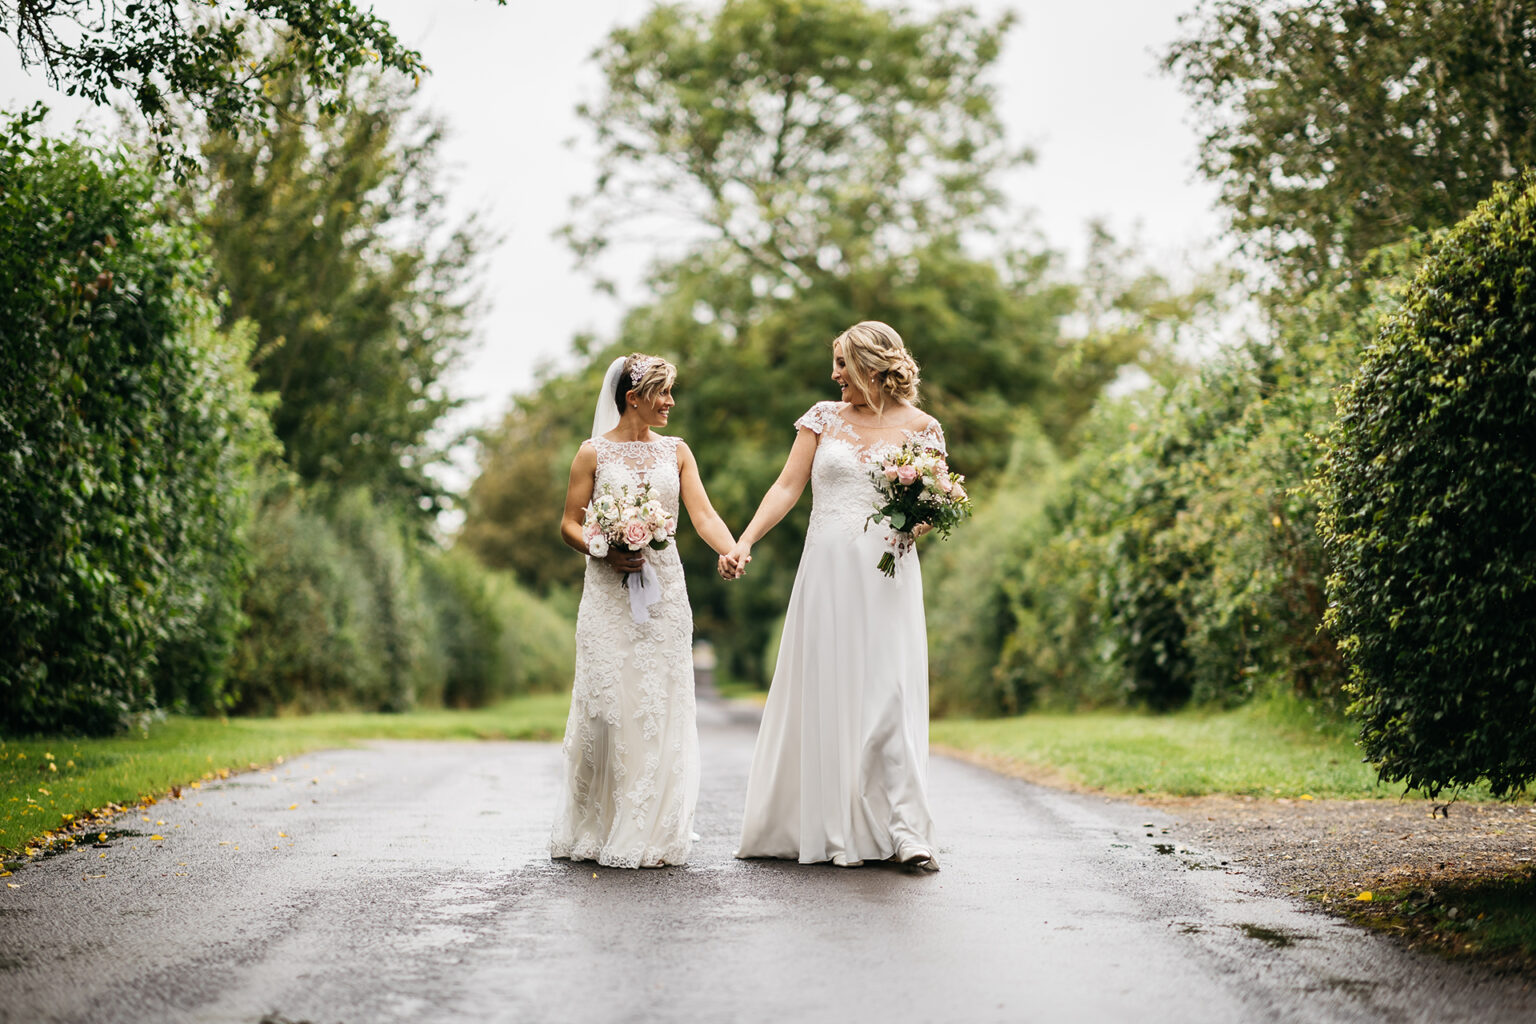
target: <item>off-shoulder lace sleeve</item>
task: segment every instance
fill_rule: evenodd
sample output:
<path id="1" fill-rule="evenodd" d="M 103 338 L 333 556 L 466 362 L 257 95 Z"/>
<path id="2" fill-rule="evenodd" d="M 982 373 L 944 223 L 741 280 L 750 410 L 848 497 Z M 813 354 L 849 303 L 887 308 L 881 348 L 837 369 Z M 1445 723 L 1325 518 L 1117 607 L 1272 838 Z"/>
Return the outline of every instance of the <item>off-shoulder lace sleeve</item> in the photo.
<path id="1" fill-rule="evenodd" d="M 931 446 L 947 456 L 947 446 L 941 425 L 937 419 L 930 417 L 927 424 L 915 431 L 909 432 L 909 440 L 916 442 L 920 442 Z"/>
<path id="2" fill-rule="evenodd" d="M 818 435 L 822 434 L 832 423 L 834 402 L 823 401 L 815 404 L 805 413 L 795 421 L 794 425 L 797 430 L 802 428 L 809 429 Z"/>

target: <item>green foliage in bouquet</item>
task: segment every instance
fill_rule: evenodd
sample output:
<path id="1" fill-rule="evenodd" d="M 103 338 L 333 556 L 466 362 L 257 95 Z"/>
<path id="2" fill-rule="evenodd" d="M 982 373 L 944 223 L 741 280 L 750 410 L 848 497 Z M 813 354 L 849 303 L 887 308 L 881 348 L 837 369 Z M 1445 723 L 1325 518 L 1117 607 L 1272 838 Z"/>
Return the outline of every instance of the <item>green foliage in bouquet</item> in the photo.
<path id="1" fill-rule="evenodd" d="M 884 500 L 868 517 L 868 524 L 887 523 L 896 534 L 895 550 L 883 553 L 877 567 L 887 576 L 894 576 L 896 558 L 912 548 L 917 529 L 927 525 L 938 538 L 947 537 L 953 528 L 972 514 L 971 502 L 963 487 L 964 477 L 951 473 L 943 452 L 920 444 L 908 444 L 887 450 L 878 460 L 870 475 Z"/>
<path id="2" fill-rule="evenodd" d="M 1328 582 L 1328 622 L 1345 656 L 1365 750 L 1384 778 L 1434 793 L 1486 779 L 1496 795 L 1518 791 L 1536 777 L 1536 557 L 1536 208 L 1536 177 L 1528 173 L 1515 185 L 1503 186 L 1440 241 L 1343 396 L 1322 479 L 1323 534 L 1335 566 Z"/>

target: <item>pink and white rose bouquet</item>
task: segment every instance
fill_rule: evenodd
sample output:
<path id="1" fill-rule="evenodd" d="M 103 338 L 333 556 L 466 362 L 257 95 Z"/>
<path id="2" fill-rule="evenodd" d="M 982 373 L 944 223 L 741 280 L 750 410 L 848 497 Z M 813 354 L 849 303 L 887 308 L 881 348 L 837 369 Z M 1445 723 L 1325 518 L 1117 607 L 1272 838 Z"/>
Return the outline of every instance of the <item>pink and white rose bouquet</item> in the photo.
<path id="1" fill-rule="evenodd" d="M 601 559 L 616 545 L 635 552 L 647 547 L 656 550 L 664 549 L 677 533 L 678 521 L 667 512 L 651 484 L 645 483 L 635 487 L 604 484 L 587 507 L 583 530 L 590 556 Z"/>
<path id="2" fill-rule="evenodd" d="M 897 559 L 914 548 L 917 527 L 926 525 L 942 537 L 971 514 L 971 502 L 963 486 L 964 476 L 951 472 L 943 451 L 921 444 L 909 443 L 901 446 L 891 445 L 878 452 L 871 478 L 880 494 L 881 502 L 868 518 L 871 523 L 888 523 L 894 533 L 889 539 L 892 548 L 883 554 L 877 566 L 886 576 L 894 576 Z"/>

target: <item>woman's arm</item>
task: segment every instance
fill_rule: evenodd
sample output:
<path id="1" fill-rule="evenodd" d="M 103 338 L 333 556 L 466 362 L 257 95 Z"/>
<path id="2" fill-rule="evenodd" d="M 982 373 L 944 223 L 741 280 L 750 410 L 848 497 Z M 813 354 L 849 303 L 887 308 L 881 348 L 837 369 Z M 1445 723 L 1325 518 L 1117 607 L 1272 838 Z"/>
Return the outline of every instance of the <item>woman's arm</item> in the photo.
<path id="1" fill-rule="evenodd" d="M 679 470 L 681 485 L 681 496 L 691 521 L 698 535 L 719 554 L 724 555 L 734 546 L 735 541 L 729 529 L 710 503 L 699 473 L 696 460 L 686 443 L 680 441 L 678 445 Z"/>
<path id="2" fill-rule="evenodd" d="M 750 559 L 751 547 L 781 521 L 798 500 L 809 480 L 818 438 L 812 429 L 801 427 L 781 473 L 764 497 L 751 521 L 729 553 L 722 559 L 738 576 Z"/>
<path id="3" fill-rule="evenodd" d="M 594 490 L 597 454 L 591 445 L 583 444 L 578 451 L 572 465 L 560 528 L 561 538 L 569 546 L 590 557 L 583 530 L 586 507 L 590 504 Z M 635 572 L 641 569 L 643 561 L 641 552 L 620 549 L 620 545 L 612 545 L 603 560 L 618 570 L 624 572 Z"/>

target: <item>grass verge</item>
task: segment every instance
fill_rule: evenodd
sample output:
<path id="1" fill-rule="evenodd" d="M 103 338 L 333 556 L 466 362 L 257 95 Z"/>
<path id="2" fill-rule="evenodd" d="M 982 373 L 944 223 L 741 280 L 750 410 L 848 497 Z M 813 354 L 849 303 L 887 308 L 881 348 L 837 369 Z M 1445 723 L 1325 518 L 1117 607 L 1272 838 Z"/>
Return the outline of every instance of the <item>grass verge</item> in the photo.
<path id="1" fill-rule="evenodd" d="M 1199 796 L 1215 794 L 1300 798 L 1400 798 L 1402 786 L 1379 784 L 1373 767 L 1363 763 L 1349 725 L 1316 716 L 1298 702 L 1279 698 L 1228 710 L 1193 709 L 1162 715 L 1125 711 L 1073 713 L 1034 713 L 1008 719 L 944 719 L 931 723 L 931 742 L 1027 778 L 1072 789 L 1137 796 Z M 1462 793 L 1461 800 L 1487 799 L 1486 790 Z"/>
<path id="2" fill-rule="evenodd" d="M 1476 961 L 1497 971 L 1536 976 L 1536 873 L 1528 870 L 1490 878 L 1467 878 L 1374 891 L 1371 901 L 1347 900 L 1330 904 L 1330 908 L 1361 924 L 1391 933 L 1411 945 L 1457 959 Z"/>
<path id="3" fill-rule="evenodd" d="M 471 710 L 422 710 L 402 714 L 328 713 L 286 718 L 172 718 L 153 724 L 145 733 L 101 739 L 68 738 L 0 740 L 0 851 L 18 852 L 49 832 L 74 826 L 98 810 L 154 798 L 176 787 L 189 786 L 314 750 L 347 746 L 364 739 L 555 739 L 562 734 L 569 705 L 567 694 L 544 694 L 515 698 L 490 708 Z"/>

